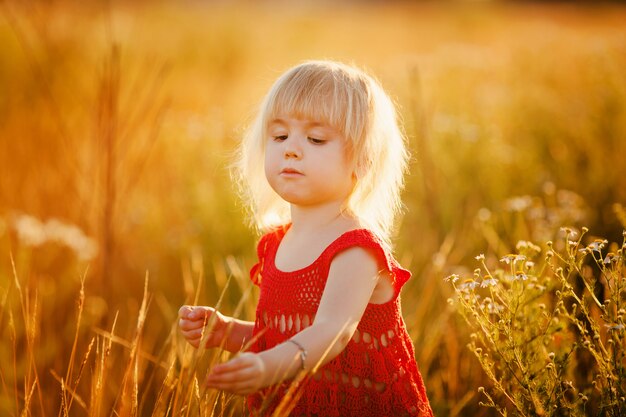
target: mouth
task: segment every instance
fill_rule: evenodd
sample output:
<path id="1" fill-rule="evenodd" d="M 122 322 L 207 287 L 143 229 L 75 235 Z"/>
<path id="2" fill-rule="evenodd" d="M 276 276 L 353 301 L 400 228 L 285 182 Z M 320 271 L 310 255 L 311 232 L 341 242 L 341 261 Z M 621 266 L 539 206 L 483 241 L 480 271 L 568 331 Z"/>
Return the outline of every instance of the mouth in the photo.
<path id="1" fill-rule="evenodd" d="M 296 169 L 292 168 L 285 168 L 280 171 L 281 176 L 282 175 L 302 175 L 304 174 L 300 171 Z"/>

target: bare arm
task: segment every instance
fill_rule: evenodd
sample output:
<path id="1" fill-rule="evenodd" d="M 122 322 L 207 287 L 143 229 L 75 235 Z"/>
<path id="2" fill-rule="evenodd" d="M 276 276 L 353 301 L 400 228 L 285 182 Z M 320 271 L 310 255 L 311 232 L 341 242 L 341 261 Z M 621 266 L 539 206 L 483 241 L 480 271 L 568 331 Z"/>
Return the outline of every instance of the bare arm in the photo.
<path id="1" fill-rule="evenodd" d="M 314 322 L 311 326 L 296 334 L 292 339 L 307 350 L 305 369 L 309 370 L 327 363 L 337 356 L 346 346 L 355 331 L 376 286 L 379 275 L 378 266 L 374 255 L 361 247 L 354 247 L 340 253 L 332 260 L 328 278 Z M 251 393 L 259 389 L 294 377 L 301 368 L 299 349 L 295 343 L 283 343 L 273 348 L 258 354 L 246 353 L 226 363 L 215 366 L 208 380 L 209 386 L 241 394 Z"/>
<path id="2" fill-rule="evenodd" d="M 211 307 L 203 306 L 192 306 L 184 305 L 179 310 L 179 326 L 183 335 L 188 342 L 197 348 L 199 345 L 204 331 L 204 338 L 206 342 L 206 347 L 215 347 L 219 346 L 223 343 L 225 349 L 231 352 L 239 352 L 247 342 L 251 340 L 254 326 L 254 322 L 240 320 L 222 314 L 218 311 Z"/>

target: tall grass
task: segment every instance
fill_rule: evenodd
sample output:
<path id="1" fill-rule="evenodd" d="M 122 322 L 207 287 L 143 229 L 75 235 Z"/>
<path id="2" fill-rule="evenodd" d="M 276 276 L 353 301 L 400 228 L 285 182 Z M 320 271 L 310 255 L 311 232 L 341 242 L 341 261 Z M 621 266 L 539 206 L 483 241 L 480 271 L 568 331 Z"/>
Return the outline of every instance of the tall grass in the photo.
<path id="1" fill-rule="evenodd" d="M 85 289 L 85 276 L 81 278 L 79 286 L 74 289 L 75 303 L 69 305 L 74 319 L 64 323 L 57 317 L 51 317 L 53 323 L 41 313 L 59 310 L 47 305 L 49 300 L 41 298 L 37 284 L 25 285 L 14 267 L 13 285 L 3 292 L 0 324 L 9 343 L 3 344 L 3 358 L 13 358 L 4 362 L 0 368 L 2 412 L 8 415 L 81 415 L 98 416 L 109 415 L 132 416 L 138 415 L 209 416 L 241 415 L 242 401 L 217 392 L 208 392 L 202 385 L 206 371 L 215 361 L 227 359 L 223 354 L 207 355 L 205 351 L 193 349 L 178 337 L 175 320 L 171 320 L 167 335 L 156 342 L 153 336 L 146 334 L 146 321 L 154 300 L 149 290 L 149 280 L 146 275 L 144 294 L 136 314 L 134 328 L 120 329 L 118 312 L 110 318 L 111 323 L 105 328 L 98 327 L 88 313 L 90 298 Z"/>
<path id="2" fill-rule="evenodd" d="M 193 352 L 182 344 L 175 332 L 176 311 L 182 303 L 220 304 L 224 313 L 253 318 L 256 296 L 245 276 L 254 259 L 254 233 L 247 229 L 225 168 L 242 126 L 254 113 L 254 106 L 281 70 L 303 59 L 326 57 L 351 61 L 370 68 L 397 99 L 414 156 L 404 199 L 407 210 L 396 236 L 396 255 L 414 274 L 403 293 L 404 314 L 436 415 L 497 415 L 495 408 L 480 408 L 478 388 L 493 386 L 473 351 L 465 348 L 473 331 L 446 301 L 455 291 L 441 279 L 453 273 L 471 276 L 479 252 L 491 258 L 514 252 L 519 239 L 542 244 L 562 225 L 584 225 L 610 242 L 620 242 L 622 227 L 611 209 L 614 203 L 626 203 L 626 191 L 621 166 L 626 144 L 624 10 L 616 5 L 587 9 L 569 6 L 491 6 L 448 8 L 394 4 L 345 5 L 331 9 L 323 5 L 187 4 L 164 2 L 155 5 L 42 3 L 5 1 L 0 4 L 0 252 L 0 334 L 0 415 L 236 415 L 242 411 L 241 399 L 202 389 L 204 374 L 214 361 L 226 359 L 221 351 Z M 520 210 L 537 217 L 524 219 Z"/>

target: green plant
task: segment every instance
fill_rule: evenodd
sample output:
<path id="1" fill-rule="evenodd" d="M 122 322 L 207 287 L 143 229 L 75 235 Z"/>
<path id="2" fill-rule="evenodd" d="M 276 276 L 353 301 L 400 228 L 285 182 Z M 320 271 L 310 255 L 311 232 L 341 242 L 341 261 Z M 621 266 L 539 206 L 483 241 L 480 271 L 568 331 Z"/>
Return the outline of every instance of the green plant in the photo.
<path id="1" fill-rule="evenodd" d="M 626 232 L 621 246 L 603 239 L 587 238 L 588 229 L 561 228 L 561 245 L 548 241 L 543 249 L 530 241 L 518 241 L 516 253 L 501 256 L 498 264 L 493 256 L 478 255 L 480 265 L 467 280 L 453 274 L 445 279 L 453 285 L 456 297 L 450 300 L 473 329 L 468 346 L 493 384 L 490 388 L 478 388 L 486 400 L 480 404 L 494 409 L 501 415 L 536 416 L 577 416 L 588 415 L 619 416 L 626 412 L 625 326 L 626 306 L 626 274 L 625 266 Z"/>

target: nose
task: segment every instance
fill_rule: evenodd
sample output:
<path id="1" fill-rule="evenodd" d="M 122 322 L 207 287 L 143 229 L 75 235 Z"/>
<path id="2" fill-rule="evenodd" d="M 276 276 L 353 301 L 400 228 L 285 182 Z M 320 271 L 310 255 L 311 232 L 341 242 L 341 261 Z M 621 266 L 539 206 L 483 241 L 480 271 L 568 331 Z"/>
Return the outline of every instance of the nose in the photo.
<path id="1" fill-rule="evenodd" d="M 287 159 L 300 159 L 302 156 L 302 151 L 301 147 L 297 138 L 292 136 L 285 141 L 284 156 Z"/>

